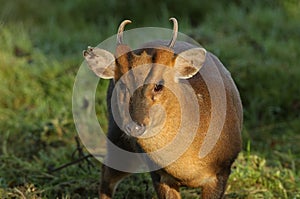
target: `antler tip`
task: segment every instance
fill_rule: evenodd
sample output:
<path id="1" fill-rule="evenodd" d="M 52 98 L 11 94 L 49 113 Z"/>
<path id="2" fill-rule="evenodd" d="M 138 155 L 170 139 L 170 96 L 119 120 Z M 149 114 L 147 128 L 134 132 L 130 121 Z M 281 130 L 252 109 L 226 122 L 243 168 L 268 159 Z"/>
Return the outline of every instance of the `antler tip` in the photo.
<path id="1" fill-rule="evenodd" d="M 126 24 L 131 23 L 132 23 L 132 21 L 127 19 L 122 22 L 126 22 Z"/>

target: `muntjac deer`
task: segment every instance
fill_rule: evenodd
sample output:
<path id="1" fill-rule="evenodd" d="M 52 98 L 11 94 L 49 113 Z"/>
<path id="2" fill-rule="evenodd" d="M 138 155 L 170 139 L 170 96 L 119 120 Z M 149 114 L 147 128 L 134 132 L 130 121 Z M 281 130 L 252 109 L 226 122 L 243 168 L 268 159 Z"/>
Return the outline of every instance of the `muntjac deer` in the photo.
<path id="1" fill-rule="evenodd" d="M 181 186 L 202 188 L 202 199 L 219 199 L 223 197 L 231 170 L 231 166 L 241 149 L 241 133 L 243 118 L 243 112 L 239 93 L 230 74 L 217 57 L 203 48 L 184 42 L 176 41 L 178 29 L 177 20 L 171 17 L 174 25 L 172 38 L 170 42 L 162 41 L 155 41 L 148 43 L 136 50 L 131 50 L 129 46 L 123 44 L 123 33 L 125 25 L 132 22 L 127 19 L 121 23 L 118 30 L 116 51 L 115 55 L 103 49 L 90 47 L 82 53 L 91 69 L 98 77 L 105 79 L 111 79 L 107 94 L 107 103 L 109 114 L 109 123 L 108 138 L 112 143 L 120 148 L 131 152 L 146 153 L 148 158 L 145 162 L 150 167 L 156 165 L 155 169 L 150 172 L 154 187 L 160 199 L 166 198 L 171 199 L 181 198 L 179 190 Z M 103 164 L 101 183 L 99 193 L 102 199 L 112 198 L 117 185 L 122 179 L 131 173 L 124 171 L 120 171 Z M 117 153 L 108 147 L 106 161 L 130 167 L 135 166 L 131 159 L 120 158 Z M 117 103 L 111 102 L 115 88 Z M 163 153 L 154 153 L 167 146 L 170 147 Z M 167 145 L 175 140 L 177 145 Z"/>

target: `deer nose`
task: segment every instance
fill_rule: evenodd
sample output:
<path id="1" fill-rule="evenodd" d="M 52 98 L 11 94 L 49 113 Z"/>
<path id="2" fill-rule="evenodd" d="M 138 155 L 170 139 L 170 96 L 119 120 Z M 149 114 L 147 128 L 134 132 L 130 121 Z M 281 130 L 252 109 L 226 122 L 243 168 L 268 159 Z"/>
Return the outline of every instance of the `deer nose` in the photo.
<path id="1" fill-rule="evenodd" d="M 125 126 L 125 133 L 130 136 L 138 137 L 143 135 L 145 133 L 146 127 L 144 125 L 140 125 L 135 122 L 131 121 L 133 122 L 131 122 Z"/>

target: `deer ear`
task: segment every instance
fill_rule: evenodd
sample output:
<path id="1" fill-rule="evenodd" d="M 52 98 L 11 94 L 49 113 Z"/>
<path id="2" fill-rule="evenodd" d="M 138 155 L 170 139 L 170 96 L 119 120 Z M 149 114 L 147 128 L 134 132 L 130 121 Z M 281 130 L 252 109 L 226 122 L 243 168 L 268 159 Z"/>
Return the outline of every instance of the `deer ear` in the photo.
<path id="1" fill-rule="evenodd" d="M 105 50 L 95 47 L 96 48 L 88 47 L 88 49 L 83 51 L 83 55 L 87 62 L 90 68 L 95 74 L 101 78 L 106 79 L 110 79 L 114 78 L 115 60 L 114 55 L 111 53 Z"/>
<path id="2" fill-rule="evenodd" d="M 203 48 L 193 48 L 182 52 L 176 57 L 174 67 L 176 78 L 183 79 L 187 79 L 193 76 L 200 70 L 203 65 L 205 61 L 206 55 L 206 50 Z"/>

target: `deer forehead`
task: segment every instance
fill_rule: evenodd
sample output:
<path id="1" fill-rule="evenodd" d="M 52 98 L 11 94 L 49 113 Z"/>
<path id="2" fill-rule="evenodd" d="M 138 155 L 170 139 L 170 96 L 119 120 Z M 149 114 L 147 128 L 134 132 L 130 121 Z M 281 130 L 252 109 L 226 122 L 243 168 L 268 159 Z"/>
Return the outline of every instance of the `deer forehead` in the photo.
<path id="1" fill-rule="evenodd" d="M 172 68 L 174 64 L 176 56 L 173 51 L 169 49 L 157 48 L 147 48 L 145 49 L 140 49 L 132 51 L 127 52 L 121 55 L 116 58 L 115 80 L 119 80 L 123 75 L 131 70 L 131 77 L 133 74 L 134 78 L 138 78 L 137 76 L 143 77 L 150 79 L 149 75 L 157 77 L 162 75 L 165 67 Z M 117 53 L 118 55 L 118 48 Z"/>

